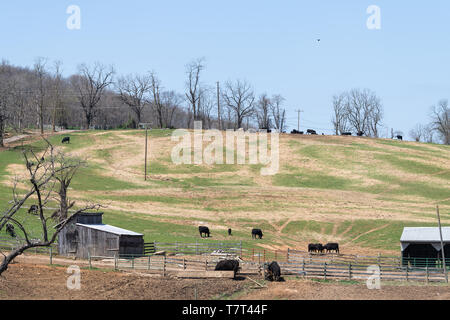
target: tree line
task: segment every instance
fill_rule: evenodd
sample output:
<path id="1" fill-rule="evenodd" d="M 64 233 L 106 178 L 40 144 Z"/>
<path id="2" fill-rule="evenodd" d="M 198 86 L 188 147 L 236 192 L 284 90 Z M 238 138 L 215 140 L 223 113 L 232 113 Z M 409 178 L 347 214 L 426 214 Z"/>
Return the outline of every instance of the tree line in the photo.
<path id="1" fill-rule="evenodd" d="M 38 128 L 42 134 L 47 129 L 55 131 L 59 128 L 102 129 L 125 128 L 136 128 L 143 122 L 154 128 L 192 128 L 195 121 L 202 121 L 204 129 L 237 129 L 250 126 L 283 131 L 286 125 L 285 99 L 280 95 L 269 96 L 265 93 L 257 98 L 251 84 L 244 80 L 227 81 L 222 88 L 202 83 L 202 75 L 206 67 L 204 59 L 196 59 L 185 66 L 185 92 L 181 93 L 165 88 L 156 72 L 150 71 L 144 74 L 118 75 L 114 67 L 97 62 L 91 65 L 79 64 L 76 73 L 67 77 L 63 76 L 62 61 L 50 61 L 45 58 L 37 58 L 32 68 L 14 66 L 4 60 L 0 65 L 0 144 L 3 145 L 3 138 L 7 129 L 20 133 L 29 128 Z"/>
<path id="2" fill-rule="evenodd" d="M 353 89 L 333 96 L 332 101 L 333 110 L 331 122 L 336 135 L 341 135 L 345 133 L 352 132 L 357 134 L 376 138 L 380 137 L 380 130 L 383 126 L 384 112 L 381 100 L 374 92 L 368 89 Z M 450 146 L 450 110 L 447 99 L 442 99 L 437 105 L 430 107 L 429 123 L 425 124 L 417 124 L 409 133 L 409 137 L 418 142 L 434 143 L 439 142 Z M 391 128 L 391 138 L 405 135 L 400 131 L 395 131 Z"/>

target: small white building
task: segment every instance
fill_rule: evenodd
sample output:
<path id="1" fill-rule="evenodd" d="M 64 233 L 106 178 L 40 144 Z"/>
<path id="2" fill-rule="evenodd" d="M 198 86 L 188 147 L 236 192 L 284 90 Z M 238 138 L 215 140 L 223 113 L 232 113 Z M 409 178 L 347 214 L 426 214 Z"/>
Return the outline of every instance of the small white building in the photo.
<path id="1" fill-rule="evenodd" d="M 401 244 L 402 256 L 404 264 L 410 263 L 419 266 L 435 266 L 442 257 L 442 250 L 440 233 L 438 227 L 405 227 L 403 233 L 400 239 Z M 442 235 L 444 246 L 444 252 L 446 260 L 450 261 L 450 227 L 442 227 Z"/>

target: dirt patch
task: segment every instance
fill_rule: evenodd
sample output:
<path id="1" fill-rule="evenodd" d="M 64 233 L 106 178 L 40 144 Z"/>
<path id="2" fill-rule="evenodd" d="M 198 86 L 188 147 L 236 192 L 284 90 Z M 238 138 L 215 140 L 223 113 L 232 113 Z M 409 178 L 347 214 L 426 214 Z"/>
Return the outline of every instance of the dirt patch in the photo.
<path id="1" fill-rule="evenodd" d="M 184 300 L 193 300 L 196 294 L 198 299 L 206 300 L 234 294 L 249 285 L 249 281 L 241 281 L 225 279 L 203 280 L 194 280 L 154 277 L 130 273 L 118 272 L 109 272 L 81 269 L 81 289 L 77 291 L 67 289 L 67 280 L 70 275 L 65 267 L 59 267 L 25 264 L 13 264 L 0 278 L 0 300 L 45 300 L 49 299 L 64 300 Z"/>
<path id="2" fill-rule="evenodd" d="M 287 280 L 286 282 L 278 283 L 269 283 L 267 288 L 251 292 L 240 297 L 240 299 L 251 300 L 317 300 L 446 300 L 450 299 L 450 289 L 448 286 L 440 285 L 427 286 L 418 284 L 410 284 L 406 283 L 398 285 L 386 284 L 382 284 L 381 290 L 369 290 L 364 284 L 348 284 L 335 282 L 323 283 L 317 281 L 307 280 Z"/>

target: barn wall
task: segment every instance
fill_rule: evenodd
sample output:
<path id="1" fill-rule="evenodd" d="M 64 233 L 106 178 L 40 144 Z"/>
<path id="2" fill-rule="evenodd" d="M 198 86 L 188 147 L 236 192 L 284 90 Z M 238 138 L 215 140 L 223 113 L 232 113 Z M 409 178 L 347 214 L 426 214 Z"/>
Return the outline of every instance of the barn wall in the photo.
<path id="1" fill-rule="evenodd" d="M 120 250 L 119 254 L 122 255 L 142 255 L 144 251 L 144 241 L 143 236 L 122 235 L 120 238 Z"/>
<path id="2" fill-rule="evenodd" d="M 78 241 L 78 234 L 79 236 L 78 228 L 76 225 L 76 220 L 74 219 L 67 224 L 60 232 L 58 236 L 58 253 L 65 256 L 76 255 L 77 245 Z"/>
<path id="3" fill-rule="evenodd" d="M 91 256 L 99 256 L 112 257 L 119 251 L 117 251 L 119 243 L 119 236 L 117 235 L 94 229 L 83 226 L 78 226 L 80 240 L 77 253 L 77 257 L 82 258 L 88 258 L 90 253 Z"/>

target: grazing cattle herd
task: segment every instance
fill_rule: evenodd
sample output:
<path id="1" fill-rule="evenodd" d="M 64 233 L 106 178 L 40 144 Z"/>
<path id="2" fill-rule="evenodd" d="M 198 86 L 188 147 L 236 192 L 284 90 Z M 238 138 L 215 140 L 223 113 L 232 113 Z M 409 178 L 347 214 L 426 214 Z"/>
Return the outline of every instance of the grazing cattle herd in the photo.
<path id="1" fill-rule="evenodd" d="M 327 253 L 334 252 L 338 254 L 339 254 L 339 244 L 337 243 L 327 243 L 325 246 L 319 243 L 317 244 L 309 244 L 308 247 L 308 252 L 311 253 L 324 253 L 324 251 Z"/>

